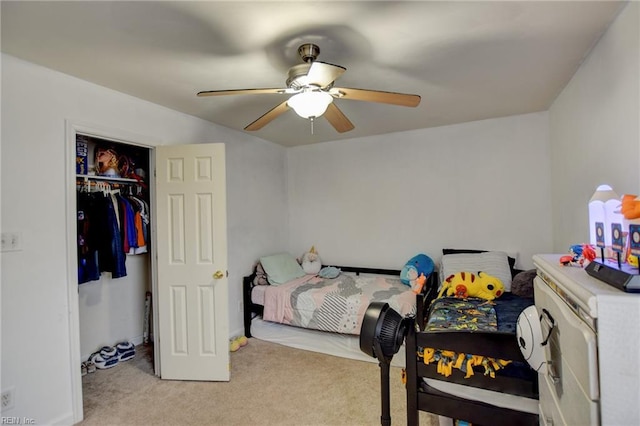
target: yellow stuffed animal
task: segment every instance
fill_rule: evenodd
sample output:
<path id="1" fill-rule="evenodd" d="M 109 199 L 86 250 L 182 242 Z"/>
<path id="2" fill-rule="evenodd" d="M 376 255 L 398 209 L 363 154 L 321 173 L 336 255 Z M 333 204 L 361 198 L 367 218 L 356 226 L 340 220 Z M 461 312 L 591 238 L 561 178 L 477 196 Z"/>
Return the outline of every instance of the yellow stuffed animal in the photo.
<path id="1" fill-rule="evenodd" d="M 504 293 L 504 286 L 500 279 L 481 271 L 476 274 L 468 272 L 459 272 L 448 277 L 444 281 L 438 297 L 447 296 L 452 296 L 461 298 L 474 297 L 482 298 L 488 300 L 493 300 Z"/>

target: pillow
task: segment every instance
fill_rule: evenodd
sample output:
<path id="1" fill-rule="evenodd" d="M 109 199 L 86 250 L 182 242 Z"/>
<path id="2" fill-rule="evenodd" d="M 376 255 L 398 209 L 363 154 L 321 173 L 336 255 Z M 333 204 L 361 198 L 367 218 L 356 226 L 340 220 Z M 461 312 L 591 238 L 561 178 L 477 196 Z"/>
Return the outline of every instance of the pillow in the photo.
<path id="1" fill-rule="evenodd" d="M 502 282 L 506 291 L 511 291 L 511 287 L 512 277 L 507 254 L 503 252 L 482 252 L 480 253 L 463 253 L 443 255 L 441 262 L 441 269 L 440 280 L 441 282 L 448 277 L 458 272 L 470 272 L 475 273 L 482 271 L 488 274 L 499 278 Z"/>
<path id="2" fill-rule="evenodd" d="M 537 273 L 536 269 L 532 269 L 530 270 L 524 271 L 517 274 L 513 279 L 511 286 L 512 293 L 519 296 L 523 297 L 527 297 L 531 298 L 534 297 L 534 280 Z"/>
<path id="3" fill-rule="evenodd" d="M 267 279 L 271 285 L 279 285 L 303 276 L 306 274 L 300 265 L 293 256 L 288 253 L 281 253 L 274 255 L 261 257 L 260 262 L 267 275 Z"/>
<path id="4" fill-rule="evenodd" d="M 341 269 L 332 266 L 328 266 L 321 269 L 318 274 L 320 277 L 329 279 L 336 278 L 341 273 Z"/>
<path id="5" fill-rule="evenodd" d="M 472 253 L 484 253 L 489 250 L 466 249 L 442 249 L 442 254 L 445 255 L 451 254 Z M 508 256 L 508 260 L 512 275 L 513 278 L 514 274 L 515 266 L 516 259 L 512 257 Z"/>

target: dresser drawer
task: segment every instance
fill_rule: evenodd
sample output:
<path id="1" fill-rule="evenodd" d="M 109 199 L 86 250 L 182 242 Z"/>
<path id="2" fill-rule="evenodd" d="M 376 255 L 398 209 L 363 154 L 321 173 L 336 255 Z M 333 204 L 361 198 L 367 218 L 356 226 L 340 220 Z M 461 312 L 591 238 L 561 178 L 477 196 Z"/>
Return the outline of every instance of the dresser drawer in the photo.
<path id="1" fill-rule="evenodd" d="M 592 401 L 583 391 L 578 382 L 574 373 L 566 363 L 563 361 L 561 366 L 557 371 L 561 371 L 560 379 L 554 379 L 550 374 L 544 375 L 539 375 L 539 396 L 541 412 L 553 419 L 552 425 L 565 425 L 572 426 L 576 425 L 585 426 L 594 426 L 599 425 L 599 406 L 598 401 Z"/>
<path id="2" fill-rule="evenodd" d="M 538 312 L 542 313 L 545 309 L 555 322 L 555 327 L 545 348 L 546 357 L 550 364 L 547 369 L 549 375 L 556 377 L 557 396 L 560 402 L 569 389 L 575 387 L 580 389 L 580 393 L 593 401 L 597 401 L 599 397 L 597 342 L 595 332 L 584 323 L 549 287 L 541 278 L 536 277 L 534 284 L 535 302 Z M 543 320 L 543 333 L 546 337 L 549 328 L 547 323 Z"/>
<path id="3" fill-rule="evenodd" d="M 544 377 L 540 374 L 539 393 L 539 424 L 545 426 L 559 426 L 567 424 L 562 415 L 553 391 L 549 386 Z"/>

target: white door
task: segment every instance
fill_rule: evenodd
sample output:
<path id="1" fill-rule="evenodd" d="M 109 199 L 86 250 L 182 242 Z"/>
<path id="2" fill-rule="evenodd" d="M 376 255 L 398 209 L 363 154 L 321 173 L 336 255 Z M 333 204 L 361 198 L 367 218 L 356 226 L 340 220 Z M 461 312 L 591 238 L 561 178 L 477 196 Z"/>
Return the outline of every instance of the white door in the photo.
<path id="1" fill-rule="evenodd" d="M 160 374 L 163 379 L 229 381 L 228 315 L 225 156 L 224 144 L 159 146 L 156 150 L 157 276 L 158 328 L 159 336 Z"/>

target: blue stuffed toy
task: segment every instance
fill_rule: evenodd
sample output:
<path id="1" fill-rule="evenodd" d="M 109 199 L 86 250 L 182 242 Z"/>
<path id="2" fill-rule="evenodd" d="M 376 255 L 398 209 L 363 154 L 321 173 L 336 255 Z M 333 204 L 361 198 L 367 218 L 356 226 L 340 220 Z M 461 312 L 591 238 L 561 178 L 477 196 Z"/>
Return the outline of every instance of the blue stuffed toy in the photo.
<path id="1" fill-rule="evenodd" d="M 417 287 L 417 280 L 423 276 L 422 280 L 425 280 L 434 270 L 434 262 L 430 257 L 424 254 L 418 254 L 408 261 L 401 270 L 400 277 L 402 283 L 413 288 Z"/>

